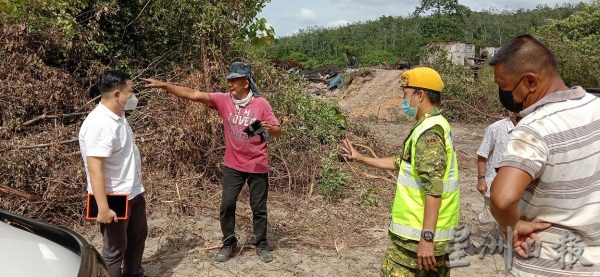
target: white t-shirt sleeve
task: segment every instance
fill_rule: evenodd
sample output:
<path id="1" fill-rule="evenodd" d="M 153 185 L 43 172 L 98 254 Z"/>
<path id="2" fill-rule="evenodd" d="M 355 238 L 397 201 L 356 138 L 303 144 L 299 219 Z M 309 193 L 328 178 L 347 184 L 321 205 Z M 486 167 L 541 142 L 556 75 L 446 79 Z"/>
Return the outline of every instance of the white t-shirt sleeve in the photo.
<path id="1" fill-rule="evenodd" d="M 543 168 L 546 164 L 549 153 L 548 148 L 545 142 L 537 132 L 527 127 L 515 127 L 509 137 L 508 143 L 501 163 L 500 163 L 499 167 L 505 166 L 518 168 L 528 173 L 533 179 L 538 178 Z"/>
<path id="2" fill-rule="evenodd" d="M 116 138 L 116 135 L 105 128 L 99 126 L 95 128 L 89 128 L 84 136 L 84 144 L 86 156 L 97 157 L 110 157 L 112 153 L 113 147 L 114 142 Z"/>
<path id="3" fill-rule="evenodd" d="M 479 148 L 477 152 L 477 155 L 487 159 L 492 151 L 493 149 L 494 144 L 493 139 L 494 139 L 493 130 L 492 126 L 489 126 L 485 129 L 483 139 Z"/>

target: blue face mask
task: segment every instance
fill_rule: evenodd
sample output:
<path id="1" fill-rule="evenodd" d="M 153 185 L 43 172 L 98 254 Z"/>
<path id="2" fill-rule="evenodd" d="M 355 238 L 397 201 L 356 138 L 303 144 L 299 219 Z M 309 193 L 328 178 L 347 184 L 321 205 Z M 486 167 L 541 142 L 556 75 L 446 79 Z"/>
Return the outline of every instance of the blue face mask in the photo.
<path id="1" fill-rule="evenodd" d="M 402 106 L 402 108 L 404 112 L 408 118 L 414 118 L 416 115 L 418 110 L 418 106 L 414 108 L 410 107 L 410 101 L 416 94 L 414 95 L 408 99 L 403 99 Z"/>

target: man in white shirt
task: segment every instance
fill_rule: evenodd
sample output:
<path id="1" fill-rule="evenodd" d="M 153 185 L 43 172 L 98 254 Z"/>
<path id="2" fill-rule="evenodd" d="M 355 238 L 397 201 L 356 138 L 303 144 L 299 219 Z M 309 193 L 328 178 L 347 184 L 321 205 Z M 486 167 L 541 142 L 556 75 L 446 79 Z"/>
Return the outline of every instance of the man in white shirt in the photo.
<path id="1" fill-rule="evenodd" d="M 484 197 L 484 208 L 478 216 L 479 224 L 474 224 L 472 227 L 475 232 L 472 238 L 472 242 L 476 249 L 484 245 L 488 236 L 497 237 L 497 224 L 490 210 L 490 192 L 492 182 L 496 175 L 496 168 L 500 163 L 506 147 L 510 131 L 512 130 L 517 122 L 517 117 L 515 113 L 508 111 L 508 117 L 494 122 L 485 129 L 483 139 L 477 152 L 478 157 L 477 166 L 477 183 L 476 188 Z"/>
<path id="2" fill-rule="evenodd" d="M 483 139 L 477 152 L 478 158 L 477 168 L 478 174 L 478 182 L 476 187 L 479 192 L 484 195 L 485 202 L 484 209 L 479 215 L 479 219 L 480 223 L 496 222 L 491 214 L 489 206 L 490 188 L 492 182 L 496 175 L 496 169 L 500 162 L 504 153 L 507 144 L 509 133 L 514 127 L 517 122 L 517 118 L 515 113 L 508 111 L 509 116 L 507 118 L 494 122 L 485 129 Z"/>
<path id="3" fill-rule="evenodd" d="M 95 88 L 101 95 L 101 101 L 87 117 L 81 127 L 79 135 L 79 142 L 87 176 L 87 190 L 95 196 L 98 209 L 97 221 L 100 225 L 100 229 L 103 236 L 103 245 L 102 256 L 107 266 L 110 277 L 131 276 L 143 276 L 144 272 L 141 264 L 147 233 L 146 206 L 144 195 L 144 188 L 141 181 L 141 162 L 140 155 L 134 140 L 134 136 L 123 111 L 134 109 L 137 104 L 137 99 L 133 93 L 132 85 L 128 75 L 121 71 L 113 70 L 102 74 L 98 83 Z M 127 194 L 129 205 L 127 220 L 118 220 L 115 212 L 108 207 L 107 194 Z"/>

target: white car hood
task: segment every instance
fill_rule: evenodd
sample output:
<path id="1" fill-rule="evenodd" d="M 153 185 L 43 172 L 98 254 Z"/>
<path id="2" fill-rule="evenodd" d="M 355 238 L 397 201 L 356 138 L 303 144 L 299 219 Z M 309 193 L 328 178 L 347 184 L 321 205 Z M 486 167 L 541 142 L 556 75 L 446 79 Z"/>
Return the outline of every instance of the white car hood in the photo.
<path id="1" fill-rule="evenodd" d="M 47 239 L 12 226 L 4 222 L 0 221 L 0 276 L 56 276 L 58 277 L 77 276 L 81 261 L 80 256 L 60 245 Z"/>

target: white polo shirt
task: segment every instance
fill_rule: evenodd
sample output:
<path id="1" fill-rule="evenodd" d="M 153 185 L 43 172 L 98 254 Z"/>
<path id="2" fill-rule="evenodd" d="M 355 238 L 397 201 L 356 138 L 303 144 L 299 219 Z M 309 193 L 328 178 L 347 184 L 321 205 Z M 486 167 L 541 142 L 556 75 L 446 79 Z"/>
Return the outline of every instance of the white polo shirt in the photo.
<path id="1" fill-rule="evenodd" d="M 133 198 L 144 191 L 141 179 L 141 161 L 139 151 L 135 143 L 135 138 L 131 129 L 124 115 L 120 116 L 116 115 L 104 105 L 100 104 L 87 116 L 82 125 L 79 134 L 79 140 L 80 148 L 86 171 L 88 192 L 92 194 L 92 190 L 86 157 L 105 157 L 104 172 L 105 189 L 107 193 L 125 194 L 129 194 L 129 199 Z"/>

